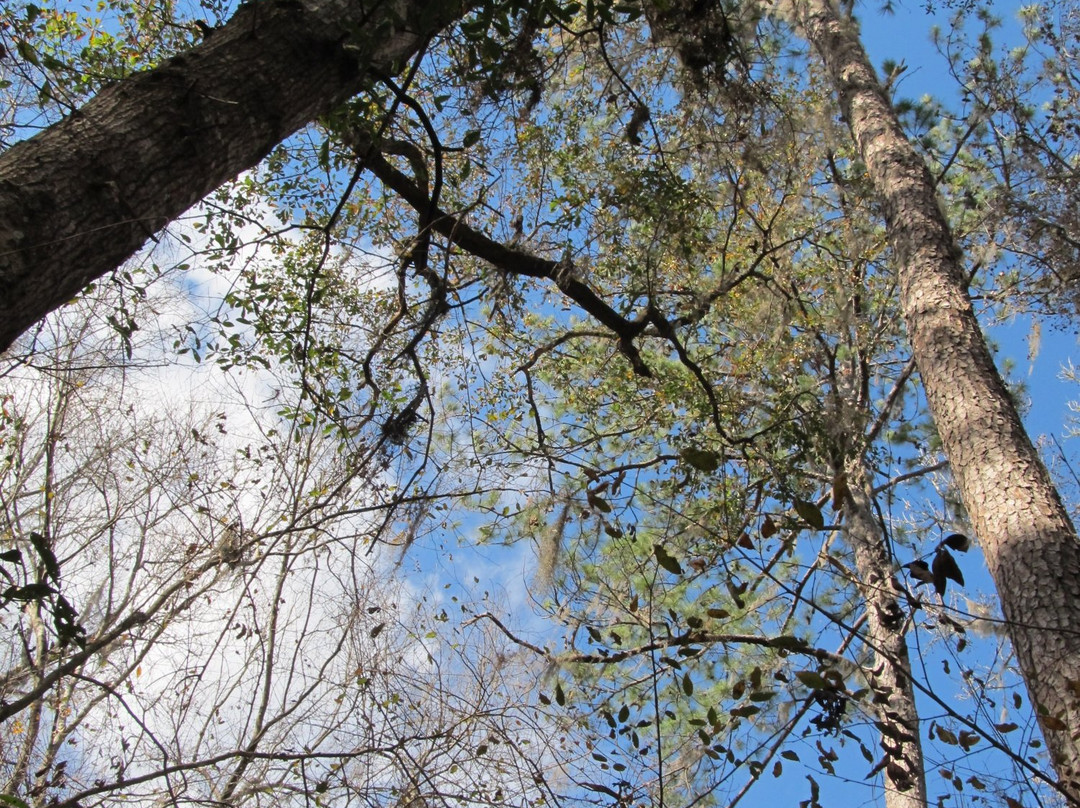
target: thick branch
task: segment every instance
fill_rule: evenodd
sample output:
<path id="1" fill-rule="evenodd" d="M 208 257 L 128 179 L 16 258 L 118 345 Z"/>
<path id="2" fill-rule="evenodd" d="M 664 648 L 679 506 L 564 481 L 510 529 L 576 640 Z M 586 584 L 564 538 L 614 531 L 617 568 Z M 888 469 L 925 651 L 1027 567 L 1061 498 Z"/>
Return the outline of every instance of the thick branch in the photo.
<path id="1" fill-rule="evenodd" d="M 16 336 L 51 310 L 71 299 L 89 282 L 115 269 L 139 250 L 145 240 L 220 185 L 258 163 L 282 140 L 364 88 L 373 71 L 392 72 L 437 32 L 460 16 L 467 6 L 454 0 L 262 0 L 243 4 L 232 19 L 203 43 L 154 69 L 134 75 L 106 88 L 67 118 L 0 155 L 0 350 L 8 347 Z"/>
<path id="2" fill-rule="evenodd" d="M 443 210 L 436 208 L 432 211 L 431 227 L 463 250 L 507 273 L 552 280 L 564 294 L 600 323 L 616 334 L 619 340 L 619 349 L 631 363 L 635 372 L 648 378 L 652 375 L 633 342 L 649 323 L 645 315 L 631 320 L 619 314 L 605 302 L 584 282 L 573 276 L 572 268 L 561 262 L 546 259 L 496 241 Z M 387 187 L 418 211 L 428 211 L 430 199 L 410 178 L 390 164 L 378 149 L 362 133 L 354 132 L 350 144 L 369 170 Z"/>

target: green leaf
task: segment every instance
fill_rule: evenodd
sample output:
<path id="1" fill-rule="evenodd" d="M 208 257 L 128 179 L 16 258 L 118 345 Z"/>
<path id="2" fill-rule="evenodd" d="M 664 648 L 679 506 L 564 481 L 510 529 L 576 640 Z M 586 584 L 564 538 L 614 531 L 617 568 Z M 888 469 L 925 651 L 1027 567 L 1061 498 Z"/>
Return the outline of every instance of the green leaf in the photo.
<path id="1" fill-rule="evenodd" d="M 36 66 L 39 66 L 39 59 L 37 54 L 33 47 L 27 42 L 19 39 L 16 43 L 16 49 L 20 56 L 25 60 Z"/>
<path id="2" fill-rule="evenodd" d="M 799 671 L 795 672 L 796 678 L 804 685 L 812 689 L 831 689 L 831 683 L 818 673 L 814 671 Z"/>
<path id="3" fill-rule="evenodd" d="M 666 570 L 674 574 L 679 575 L 683 575 L 683 570 L 677 559 L 670 555 L 662 545 L 658 544 L 654 544 L 654 553 L 659 565 Z"/>
<path id="4" fill-rule="evenodd" d="M 721 457 L 718 453 L 711 451 L 698 449 L 693 447 L 687 447 L 680 452 L 680 456 L 692 467 L 702 472 L 709 473 L 716 471 L 720 465 Z"/>
<path id="5" fill-rule="evenodd" d="M 462 145 L 463 148 L 469 148 L 479 142 L 482 133 L 477 128 L 466 132 L 463 138 Z"/>
<path id="6" fill-rule="evenodd" d="M 694 691 L 694 686 L 689 673 L 686 673 L 683 678 L 682 683 L 682 689 L 687 696 L 692 696 Z"/>
<path id="7" fill-rule="evenodd" d="M 800 517 L 804 521 L 812 528 L 816 530 L 821 530 L 825 528 L 825 523 L 823 515 L 820 509 L 817 505 L 811 502 L 799 499 L 795 499 L 793 505 L 796 512 Z"/>

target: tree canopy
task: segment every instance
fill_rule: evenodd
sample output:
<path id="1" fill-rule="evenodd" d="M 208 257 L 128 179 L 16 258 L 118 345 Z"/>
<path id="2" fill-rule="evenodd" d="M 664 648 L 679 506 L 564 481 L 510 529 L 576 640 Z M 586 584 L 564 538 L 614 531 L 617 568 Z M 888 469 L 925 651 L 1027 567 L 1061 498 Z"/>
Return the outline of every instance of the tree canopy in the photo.
<path id="1" fill-rule="evenodd" d="M 817 0 L 777 3 L 510 0 L 475 4 L 309 0 L 186 4 L 108 2 L 95 11 L 10 4 L 0 17 L 6 102 L 0 170 L 5 540 L 4 791 L 17 804 L 103 805 L 128 800 L 235 804 L 736 804 L 752 789 L 799 774 L 802 805 L 819 805 L 827 777 L 864 778 L 890 808 L 930 803 L 1061 804 L 1080 800 L 1080 548 L 1069 508 L 1024 426 L 982 329 L 998 316 L 1070 323 L 1073 315 L 1076 8 L 1068 1 L 1023 9 L 1021 40 L 1000 42 L 993 9 L 965 2 L 937 38 L 950 76 L 939 98 L 903 98 L 904 65 L 870 66 L 856 17 L 890 12 Z M 514 621 L 498 599 L 460 589 L 413 592 L 401 567 L 506 544 L 536 553 L 530 596 L 545 623 Z M 200 402 L 164 410 L 147 386 L 169 378 L 198 378 Z M 994 592 L 977 594 L 984 563 Z"/>

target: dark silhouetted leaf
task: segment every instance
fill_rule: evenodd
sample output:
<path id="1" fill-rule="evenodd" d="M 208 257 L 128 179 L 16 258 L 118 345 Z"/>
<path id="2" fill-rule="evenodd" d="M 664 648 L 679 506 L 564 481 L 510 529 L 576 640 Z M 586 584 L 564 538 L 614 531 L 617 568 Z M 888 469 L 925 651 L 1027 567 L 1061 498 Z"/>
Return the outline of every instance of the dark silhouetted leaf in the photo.
<path id="1" fill-rule="evenodd" d="M 960 732 L 958 739 L 958 744 L 966 751 L 970 751 L 971 748 L 979 742 L 981 738 L 978 734 L 965 730 Z"/>
<path id="2" fill-rule="evenodd" d="M 17 549 L 13 549 L 0 553 L 0 560 L 13 563 L 21 560 L 21 551 Z"/>
<path id="3" fill-rule="evenodd" d="M 1064 720 L 1052 715 L 1042 715 L 1040 718 L 1040 722 L 1044 728 L 1053 731 L 1064 731 L 1068 729 L 1068 726 Z"/>
<path id="4" fill-rule="evenodd" d="M 903 792 L 909 791 L 914 785 L 914 780 L 906 767 L 890 759 L 886 765 L 886 772 L 890 780 L 898 791 Z"/>
<path id="5" fill-rule="evenodd" d="M 951 549 L 961 552 L 966 552 L 970 547 L 970 540 L 966 535 L 958 533 L 954 533 L 947 536 L 944 540 L 944 544 Z"/>
<path id="6" fill-rule="evenodd" d="M 9 587 L 4 591 L 3 596 L 9 600 L 30 601 L 38 600 L 56 592 L 56 590 L 44 583 L 32 583 L 21 587 L 13 586 Z"/>
<path id="7" fill-rule="evenodd" d="M 926 562 L 921 560 L 916 560 L 902 566 L 908 570 L 909 575 L 920 583 L 934 583 L 934 576 Z"/>
<path id="8" fill-rule="evenodd" d="M 60 568 L 55 556 L 50 547 L 47 539 L 43 536 L 35 532 L 31 532 L 29 536 L 30 541 L 36 551 L 44 564 L 48 575 L 54 582 L 59 582 L 60 576 Z"/>
<path id="9" fill-rule="evenodd" d="M 938 550 L 935 556 L 932 567 L 934 586 L 938 594 L 943 596 L 946 590 L 946 580 L 952 580 L 962 586 L 964 582 L 962 574 L 955 560 L 949 551 L 943 547 Z"/>
<path id="10" fill-rule="evenodd" d="M 730 710 L 730 714 L 735 717 L 746 718 L 756 714 L 760 712 L 760 708 L 753 705 L 747 705 Z"/>
<path id="11" fill-rule="evenodd" d="M 771 516 L 766 515 L 763 520 L 761 528 L 761 534 L 763 538 L 767 539 L 776 534 L 778 529 Z"/>
<path id="12" fill-rule="evenodd" d="M 591 491 L 587 492 L 587 501 L 592 508 L 605 514 L 611 513 L 612 507 L 609 503 L 596 494 Z"/>
<path id="13" fill-rule="evenodd" d="M 682 683 L 682 689 L 687 696 L 692 696 L 694 691 L 694 686 L 689 673 L 686 673 L 683 678 Z"/>
<path id="14" fill-rule="evenodd" d="M 741 596 L 747 591 L 748 586 L 748 582 L 737 583 L 730 578 L 726 583 L 730 594 L 735 604 L 740 608 L 745 608 L 745 602 Z"/>

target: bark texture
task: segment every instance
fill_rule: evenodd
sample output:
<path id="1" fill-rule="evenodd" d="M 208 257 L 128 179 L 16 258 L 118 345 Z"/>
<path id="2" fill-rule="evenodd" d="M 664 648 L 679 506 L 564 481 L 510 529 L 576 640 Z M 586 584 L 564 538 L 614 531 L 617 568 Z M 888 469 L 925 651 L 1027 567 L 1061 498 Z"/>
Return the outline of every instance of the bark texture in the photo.
<path id="1" fill-rule="evenodd" d="M 829 0 L 796 0 L 796 16 L 807 38 L 822 57 L 886 215 L 889 239 L 898 259 L 901 303 L 912 347 L 933 416 L 997 589 L 1012 641 L 1063 790 L 1076 802 L 1080 787 L 1080 540 L 996 369 L 967 294 L 960 255 L 939 204 L 929 170 L 904 135 L 890 103 L 886 100 L 854 27 L 839 17 Z"/>
<path id="2" fill-rule="evenodd" d="M 894 575 L 893 563 L 888 553 L 880 524 L 875 517 L 863 457 L 850 461 L 846 473 L 848 495 L 844 507 L 843 536 L 854 554 L 860 592 L 866 604 L 867 627 L 866 644 L 872 649 L 873 659 L 868 678 L 877 712 L 876 727 L 880 735 L 887 789 L 884 802 L 888 808 L 924 808 L 928 805 L 923 754 L 919 732 L 919 721 L 911 677 L 907 642 L 908 616 L 896 597 L 902 590 Z"/>
<path id="3" fill-rule="evenodd" d="M 66 119 L 0 155 L 0 350 L 6 349 L 19 334 L 51 310 L 71 299 L 89 282 L 121 265 L 152 235 L 215 188 L 261 161 L 276 144 L 364 88 L 373 70 L 393 73 L 436 33 L 463 14 L 470 0 L 260 0 L 242 5 L 233 18 L 194 49 L 106 88 Z"/>

